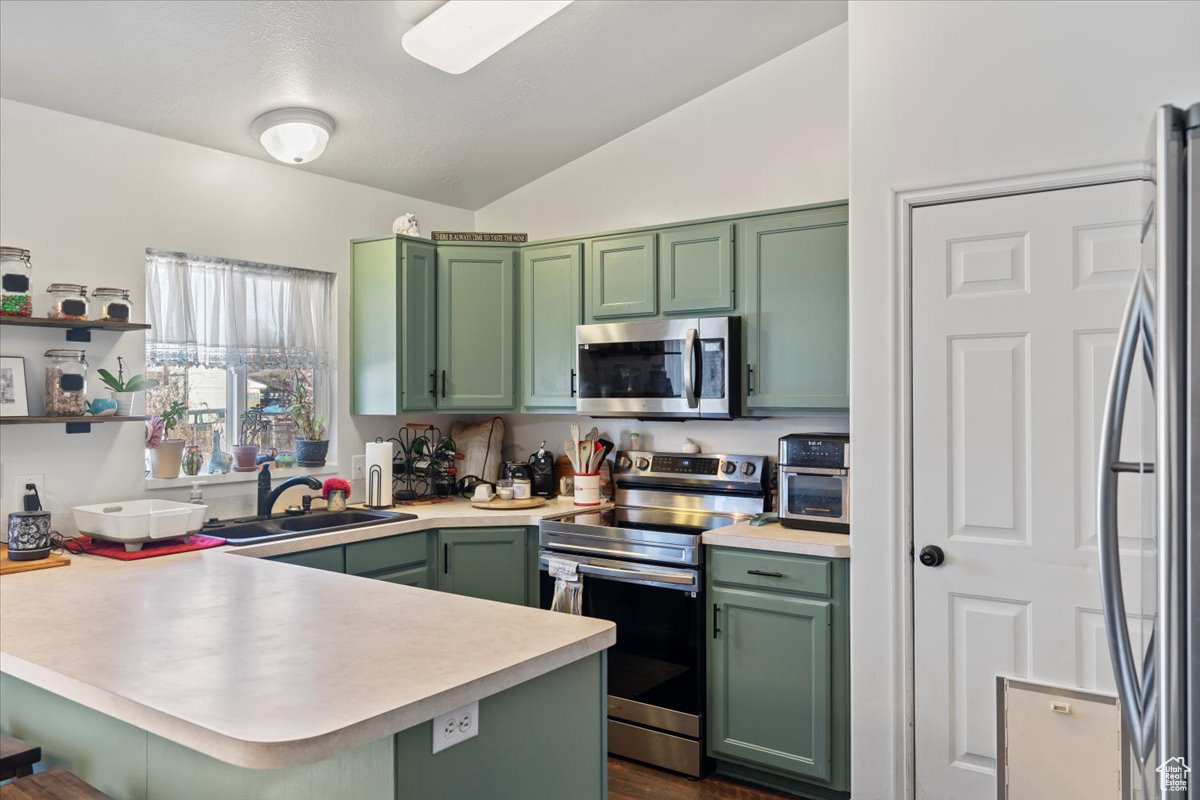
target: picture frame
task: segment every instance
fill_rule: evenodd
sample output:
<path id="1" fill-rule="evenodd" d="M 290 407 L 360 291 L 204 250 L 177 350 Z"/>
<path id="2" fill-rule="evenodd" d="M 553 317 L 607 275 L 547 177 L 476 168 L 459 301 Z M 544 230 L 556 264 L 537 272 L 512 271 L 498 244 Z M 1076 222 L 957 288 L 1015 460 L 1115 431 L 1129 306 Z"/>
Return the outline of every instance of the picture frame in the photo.
<path id="1" fill-rule="evenodd" d="M 28 393 L 24 361 L 24 357 L 12 356 L 0 356 L 0 417 L 29 417 Z"/>

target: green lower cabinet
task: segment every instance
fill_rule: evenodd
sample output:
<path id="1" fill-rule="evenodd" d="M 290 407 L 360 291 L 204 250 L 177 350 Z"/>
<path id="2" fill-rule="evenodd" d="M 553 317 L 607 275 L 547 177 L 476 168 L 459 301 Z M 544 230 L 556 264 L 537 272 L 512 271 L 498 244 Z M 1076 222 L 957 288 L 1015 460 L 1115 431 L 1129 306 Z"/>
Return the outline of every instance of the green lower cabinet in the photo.
<path id="1" fill-rule="evenodd" d="M 383 581 L 422 588 L 433 588 L 432 567 L 433 560 L 431 550 L 436 534 L 420 532 L 348 544 L 345 547 L 346 573 Z"/>
<path id="2" fill-rule="evenodd" d="M 848 571 L 846 561 L 756 553 L 760 560 L 751 565 L 759 573 L 805 576 L 804 569 L 832 564 L 833 584 L 813 582 L 811 594 L 800 581 L 787 584 L 795 592 L 722 585 L 710 574 L 708 628 L 711 636 L 708 651 L 708 755 L 735 768 L 729 771 L 745 776 L 745 767 L 760 771 L 764 782 L 787 786 L 792 782 L 839 793 L 849 790 Z M 731 553 L 750 552 L 719 549 Z"/>
<path id="3" fill-rule="evenodd" d="M 659 233 L 659 294 L 661 310 L 667 314 L 704 314 L 730 311 L 735 307 L 734 286 L 734 224 L 727 222 L 678 227 Z"/>
<path id="4" fill-rule="evenodd" d="M 523 409 L 530 411 L 572 409 L 576 407 L 576 362 L 575 327 L 582 322 L 582 243 L 525 248 L 522 253 L 521 282 L 521 381 Z"/>
<path id="5" fill-rule="evenodd" d="M 848 408 L 848 208 L 841 205 L 788 214 L 749 219 L 738 223 L 738 267 L 741 292 L 745 365 L 742 380 L 745 414 L 767 416 L 816 410 L 843 410 Z"/>
<path id="6" fill-rule="evenodd" d="M 437 588 L 442 591 L 525 606 L 528 594 L 527 529 L 523 527 L 510 528 L 472 528 L 438 531 L 438 559 Z"/>
<path id="7" fill-rule="evenodd" d="M 311 550 L 303 551 L 270 557 L 269 560 L 329 571 L 340 572 L 345 572 L 345 560 L 344 549 L 341 545 Z"/>

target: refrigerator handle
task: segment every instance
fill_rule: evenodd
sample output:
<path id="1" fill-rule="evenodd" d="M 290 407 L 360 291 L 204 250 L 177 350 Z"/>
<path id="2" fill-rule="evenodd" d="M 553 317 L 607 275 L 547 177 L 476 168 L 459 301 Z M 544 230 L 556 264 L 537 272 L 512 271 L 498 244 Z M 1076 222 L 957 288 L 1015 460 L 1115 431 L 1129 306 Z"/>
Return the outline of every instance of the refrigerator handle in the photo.
<path id="1" fill-rule="evenodd" d="M 1130 293 L 1119 330 L 1115 357 L 1107 391 L 1103 421 L 1100 433 L 1096 501 L 1097 544 L 1102 604 L 1106 634 L 1120 701 L 1133 750 L 1140 762 L 1144 763 L 1155 740 L 1151 708 L 1155 706 L 1155 670 L 1143 666 L 1143 682 L 1138 679 L 1126 617 L 1117 526 L 1117 479 L 1123 466 L 1120 462 L 1120 451 L 1127 395 L 1136 358 L 1139 335 L 1147 326 L 1153 329 L 1153 313 L 1143 277 L 1140 273 Z M 1142 356 L 1148 365 L 1153 389 L 1153 341 L 1143 338 Z M 1156 636 L 1152 636 L 1144 664 L 1149 665 L 1155 661 Z"/>

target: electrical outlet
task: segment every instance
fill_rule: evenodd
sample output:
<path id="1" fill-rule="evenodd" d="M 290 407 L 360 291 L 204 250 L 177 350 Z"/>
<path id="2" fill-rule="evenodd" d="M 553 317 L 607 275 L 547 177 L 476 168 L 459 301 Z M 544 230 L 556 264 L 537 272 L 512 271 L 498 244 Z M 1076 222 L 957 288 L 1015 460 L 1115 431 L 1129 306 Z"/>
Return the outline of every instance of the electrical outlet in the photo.
<path id="1" fill-rule="evenodd" d="M 352 457 L 352 480 L 361 480 L 365 478 L 365 455 L 356 455 Z"/>
<path id="2" fill-rule="evenodd" d="M 479 703 L 475 702 L 435 718 L 432 727 L 433 738 L 432 745 L 432 752 L 436 754 L 442 750 L 474 737 L 478 734 Z"/>
<path id="3" fill-rule="evenodd" d="M 15 496 L 22 499 L 26 493 L 26 485 L 31 483 L 35 485 L 44 508 L 47 502 L 47 497 L 44 474 L 24 474 L 14 476 L 14 482 Z M 18 508 L 23 508 L 23 501 L 18 498 L 17 505 Z"/>

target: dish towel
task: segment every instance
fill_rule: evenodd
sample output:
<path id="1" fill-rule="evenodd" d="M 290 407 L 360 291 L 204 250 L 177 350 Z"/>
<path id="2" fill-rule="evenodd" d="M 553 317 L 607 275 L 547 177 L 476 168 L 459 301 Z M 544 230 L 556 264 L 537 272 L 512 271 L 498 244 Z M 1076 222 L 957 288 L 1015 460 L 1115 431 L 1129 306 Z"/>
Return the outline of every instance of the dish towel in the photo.
<path id="1" fill-rule="evenodd" d="M 569 614 L 582 615 L 582 598 L 583 590 L 581 577 L 578 572 L 578 562 L 550 557 L 548 565 L 548 574 L 555 579 L 554 592 L 550 610 Z"/>

